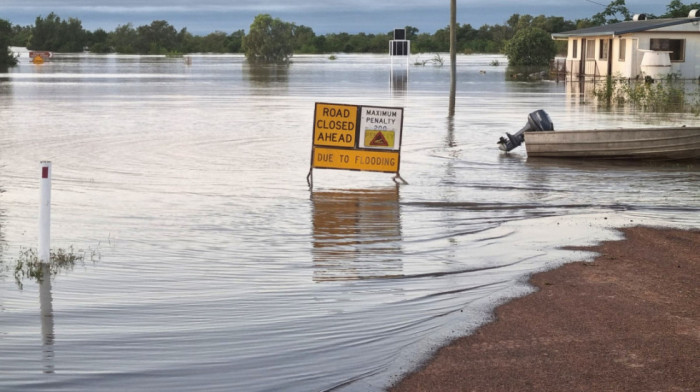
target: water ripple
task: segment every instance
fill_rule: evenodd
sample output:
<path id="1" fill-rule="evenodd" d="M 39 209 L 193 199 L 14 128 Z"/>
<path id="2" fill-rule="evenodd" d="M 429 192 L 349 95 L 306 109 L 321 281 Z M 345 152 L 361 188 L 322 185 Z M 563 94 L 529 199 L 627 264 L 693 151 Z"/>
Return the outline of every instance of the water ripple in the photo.
<path id="1" fill-rule="evenodd" d="M 494 145 L 498 135 L 520 129 L 530 111 L 544 107 L 562 128 L 589 122 L 598 127 L 643 125 L 637 114 L 599 111 L 592 105 L 581 105 L 565 84 L 505 82 L 505 67 L 493 67 L 486 76 L 479 72 L 494 56 L 460 56 L 456 117 L 447 119 L 449 67 L 411 67 L 407 83 L 391 84 L 386 56 L 343 55 L 333 62 L 322 56 L 298 56 L 289 68 L 250 67 L 241 56 L 195 56 L 190 67 L 178 58 L 92 55 L 65 55 L 42 68 L 23 62 L 0 81 L 0 294 L 0 389 L 34 391 L 137 390 L 354 391 L 381 390 L 450 339 L 467 334 L 490 319 L 494 305 L 532 290 L 524 281 L 531 273 L 594 255 L 562 248 L 621 238 L 613 228 L 636 224 L 698 227 L 700 169 L 694 164 L 598 162 L 528 159 L 523 151 L 502 155 Z M 314 101 L 402 107 L 406 110 L 400 173 L 411 185 L 396 187 L 387 173 L 314 170 L 314 187 L 307 186 L 314 105 Z M 26 280 L 21 291 L 12 276 L 22 249 L 37 247 L 38 162 L 52 160 L 52 247 L 99 253 L 95 263 L 89 260 L 41 284 Z"/>

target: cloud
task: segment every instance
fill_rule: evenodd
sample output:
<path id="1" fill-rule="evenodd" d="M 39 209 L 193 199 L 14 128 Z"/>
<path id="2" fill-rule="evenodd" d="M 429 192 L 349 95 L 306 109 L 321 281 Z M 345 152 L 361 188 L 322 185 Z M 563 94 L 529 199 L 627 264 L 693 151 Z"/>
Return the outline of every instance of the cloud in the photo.
<path id="1" fill-rule="evenodd" d="M 36 0 L 29 2 L 25 0 L 3 0 L 3 8 L 9 8 L 31 10 L 65 9 L 70 10 L 173 10 L 208 11 L 255 11 L 259 10 L 304 11 L 326 12 L 347 10 L 362 11 L 390 10 L 399 8 L 410 9 L 432 8 L 445 2 L 439 1 L 427 1 L 411 0 L 388 2 L 381 2 L 370 0 L 363 0 L 350 2 L 344 1 L 327 1 L 323 2 L 304 0 L 288 1 L 280 0 L 240 0 L 233 2 L 229 0 L 204 0 L 200 1 L 182 0 L 152 0 L 148 1 L 130 0 L 104 0 L 100 2 L 89 0 Z"/>
<path id="2" fill-rule="evenodd" d="M 183 27 L 196 34 L 204 34 L 215 31 L 234 31 L 240 29 L 247 29 L 257 14 L 268 13 L 285 21 L 311 27 L 316 33 L 343 32 L 355 33 L 360 32 L 373 33 L 386 32 L 398 26 L 410 25 L 418 28 L 422 32 L 432 33 L 449 25 L 449 0 L 357 0 L 352 2 L 335 0 L 84 0 L 0 0 L 0 17 L 13 23 L 23 25 L 32 24 L 37 16 L 44 16 L 52 12 L 65 19 L 72 17 L 82 20 L 84 28 L 91 30 L 102 28 L 108 30 L 127 23 L 138 25 L 147 24 L 154 20 L 166 20 L 179 29 Z M 471 0 L 457 0 L 458 23 L 471 25 L 477 28 L 487 24 L 504 24 L 512 14 L 559 16 L 569 20 L 588 18 L 606 7 L 595 3 L 607 4 L 610 0 L 492 0 L 477 3 Z M 632 13 L 663 14 L 667 8 L 657 0 L 627 0 L 626 4 Z"/>

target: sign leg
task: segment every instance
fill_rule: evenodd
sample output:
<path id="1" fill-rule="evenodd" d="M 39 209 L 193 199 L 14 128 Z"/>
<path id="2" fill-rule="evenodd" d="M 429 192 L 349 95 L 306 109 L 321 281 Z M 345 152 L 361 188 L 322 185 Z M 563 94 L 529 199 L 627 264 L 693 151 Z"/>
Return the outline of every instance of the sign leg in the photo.
<path id="1" fill-rule="evenodd" d="M 403 179 L 400 175 L 400 174 L 396 173 L 398 174 L 394 177 L 393 176 L 393 181 L 397 184 L 401 184 L 408 185 L 408 182 Z"/>
<path id="2" fill-rule="evenodd" d="M 307 182 L 309 186 L 309 187 L 313 187 L 313 177 L 312 179 L 313 168 L 310 168 L 310 170 L 307 176 Z"/>

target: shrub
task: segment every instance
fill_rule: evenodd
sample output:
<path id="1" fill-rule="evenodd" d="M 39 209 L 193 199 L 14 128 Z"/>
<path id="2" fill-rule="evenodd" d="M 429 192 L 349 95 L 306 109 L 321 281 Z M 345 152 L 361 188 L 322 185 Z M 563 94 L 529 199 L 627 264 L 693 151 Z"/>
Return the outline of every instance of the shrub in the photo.
<path id="1" fill-rule="evenodd" d="M 700 113 L 700 105 L 697 87 L 678 79 L 678 76 L 670 75 L 666 78 L 657 80 L 630 80 L 610 77 L 606 78 L 605 83 L 596 87 L 593 93 L 600 103 L 609 106 L 615 105 L 619 106 L 628 105 L 636 107 L 645 112 L 674 113 L 687 112 Z"/>
<path id="2" fill-rule="evenodd" d="M 549 33 L 541 29 L 532 27 L 519 30 L 512 39 L 507 42 L 505 48 L 505 53 L 508 58 L 510 66 L 528 66 L 533 65 L 543 66 L 548 65 L 550 61 L 556 55 L 556 46 Z"/>

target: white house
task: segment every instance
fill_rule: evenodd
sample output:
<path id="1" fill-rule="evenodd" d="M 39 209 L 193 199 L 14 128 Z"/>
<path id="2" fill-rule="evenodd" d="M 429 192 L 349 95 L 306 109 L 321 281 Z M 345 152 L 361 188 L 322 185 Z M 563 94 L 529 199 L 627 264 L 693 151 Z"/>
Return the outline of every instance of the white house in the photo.
<path id="1" fill-rule="evenodd" d="M 636 78 L 646 76 L 655 76 L 655 72 L 678 74 L 682 79 L 697 79 L 700 75 L 700 11 L 692 10 L 687 18 L 647 19 L 643 14 L 637 15 L 630 21 L 552 34 L 554 40 L 568 40 L 568 49 L 566 61 L 567 72 L 583 77 L 588 76 L 618 76 L 626 78 Z"/>

